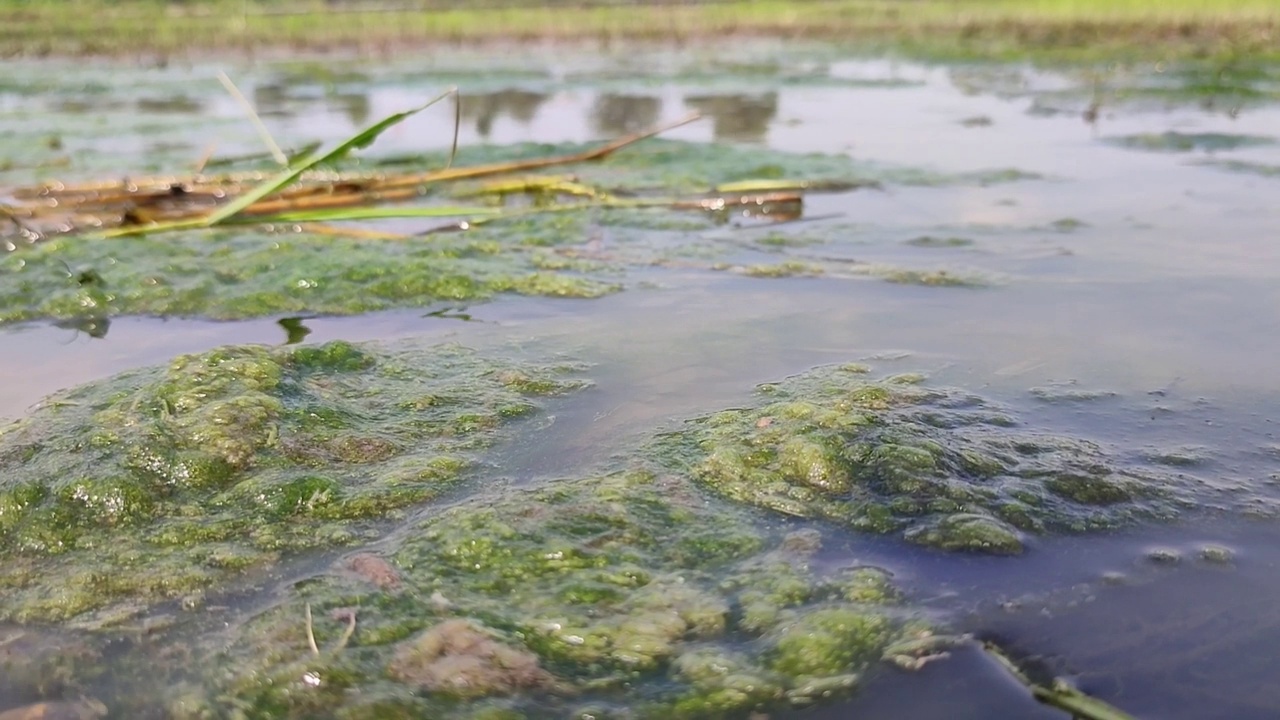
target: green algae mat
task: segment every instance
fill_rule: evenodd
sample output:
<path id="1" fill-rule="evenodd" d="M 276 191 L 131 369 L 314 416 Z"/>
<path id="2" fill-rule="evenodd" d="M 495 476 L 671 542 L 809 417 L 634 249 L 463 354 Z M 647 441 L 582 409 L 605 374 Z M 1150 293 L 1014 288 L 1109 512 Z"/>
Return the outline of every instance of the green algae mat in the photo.
<path id="1" fill-rule="evenodd" d="M 916 284 L 981 285 L 985 280 L 937 270 L 866 266 L 787 258 L 789 247 L 760 242 L 751 261 L 742 264 L 742 238 L 714 232 L 741 219 L 764 228 L 802 215 L 805 194 L 869 189 L 885 183 L 906 186 L 977 186 L 1037 179 L 1013 168 L 951 174 L 865 163 L 836 155 L 788 153 L 723 145 L 650 139 L 573 168 L 574 178 L 545 173 L 488 181 L 448 180 L 449 173 L 470 174 L 466 166 L 406 179 L 414 203 L 375 207 L 309 208 L 315 192 L 327 203 L 343 192 L 342 203 L 379 203 L 389 190 L 339 191 L 347 183 L 402 183 L 402 175 L 385 175 L 388 168 L 445 166 L 448 156 L 383 157 L 337 165 L 268 216 L 249 215 L 205 229 L 193 229 L 208 207 L 188 199 L 199 192 L 224 193 L 231 179 L 157 179 L 155 191 L 138 190 L 147 180 L 125 180 L 130 189 L 96 183 L 77 188 L 44 184 L 14 191 L 17 202 L 2 210 L 15 220 L 5 229 L 12 251 L 0 259 L 0 323 L 40 320 L 89 320 L 131 315 L 197 317 L 226 320 L 299 313 L 346 315 L 454 301 L 479 301 L 504 293 L 594 299 L 627 286 L 627 270 L 676 265 L 765 277 L 823 274 L 879 278 Z M 580 157 L 600 147 L 526 144 L 465 149 L 472 169 L 501 171 L 550 158 Z M 129 220 L 138 207 L 173 200 L 173 187 L 186 188 L 176 197 L 181 220 Z M 608 249 L 591 246 L 602 227 L 616 240 Z M 840 239 L 843 229 L 832 226 L 807 243 Z M 78 207 L 76 213 L 49 216 L 47 207 Z M 101 237 L 103 223 L 118 227 L 114 237 Z"/>
<path id="2" fill-rule="evenodd" d="M 100 610 L 169 599 L 199 605 L 202 592 L 248 569 L 273 564 L 283 552 L 358 544 L 377 536 L 377 524 L 442 493 L 473 469 L 478 453 L 511 423 L 538 412 L 538 400 L 584 387 L 568 367 L 523 367 L 491 362 L 460 348 L 442 347 L 413 355 L 379 354 L 338 343 L 286 350 L 247 347 L 176 359 L 168 369 L 127 374 L 101 385 L 76 389 L 48 399 L 40 412 L 3 430 L 4 489 L 0 501 L 4 547 L 18 559 L 4 564 L 3 576 L 8 598 L 0 615 L 12 621 L 63 620 Z"/>
<path id="3" fill-rule="evenodd" d="M 1144 518 L 1169 518 L 1194 505 L 1195 492 L 1172 473 L 1120 464 L 1096 444 L 1081 440 L 1025 431 L 1014 418 L 969 393 L 922 386 L 920 375 L 896 376 L 880 383 L 863 378 L 868 368 L 855 365 L 813 372 L 758 390 L 765 404 L 750 410 L 726 411 L 704 418 L 671 438 L 671 455 L 691 467 L 695 481 L 731 499 L 793 516 L 825 518 L 856 529 L 879 533 L 900 532 L 907 541 L 947 549 L 1017 555 L 1023 551 L 1022 534 L 1056 530 L 1072 532 L 1113 527 Z"/>
<path id="4" fill-rule="evenodd" d="M 833 366 L 760 387 L 751 407 L 718 412 L 644 437 L 608 469 L 519 489 L 493 490 L 490 448 L 540 432 L 534 418 L 592 386 L 580 364 L 508 360 L 454 346 L 339 342 L 295 348 L 227 347 L 61 392 L 0 434 L 0 552 L 5 620 L 30 629 L 8 638 L 3 688 L 58 674 L 60 693 L 110 682 L 109 708 L 129 716 L 208 717 L 714 717 L 808 705 L 850 693 L 882 664 L 916 668 L 955 642 L 944 621 L 925 612 L 879 567 L 851 562 L 835 568 L 815 561 L 826 538 L 846 533 L 890 533 L 945 552 L 1016 554 L 1042 534 L 1083 532 L 1187 514 L 1206 493 L 1171 474 L 1092 442 L 1033 432 L 1007 411 L 972 394 L 931 386 L 919 375 L 872 379 L 866 366 Z M 111 647 L 121 637 L 133 638 L 131 651 Z M 156 652 L 168 658 L 162 671 L 151 666 Z"/>

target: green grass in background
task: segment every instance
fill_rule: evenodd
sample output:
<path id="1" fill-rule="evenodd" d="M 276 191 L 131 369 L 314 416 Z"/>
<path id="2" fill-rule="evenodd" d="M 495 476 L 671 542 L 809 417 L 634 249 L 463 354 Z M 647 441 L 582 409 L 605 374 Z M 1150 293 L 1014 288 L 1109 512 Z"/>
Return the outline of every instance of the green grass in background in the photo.
<path id="1" fill-rule="evenodd" d="M 315 0 L 219 0 L 176 2 L 157 0 L 69 0 L 55 3 L 31 0 L 0 0 L 0 55 L 178 53 L 271 47 L 276 48 L 385 50 L 423 42 L 462 42 L 548 40 L 670 40 L 690 42 L 734 35 L 776 36 L 842 41 L 872 49 L 897 48 L 919 56 L 1005 58 L 1032 55 L 1055 59 L 1158 56 L 1169 58 L 1231 55 L 1280 56 L 1280 0 L 851 0 L 724 0 L 717 2 L 648 5 L 610 5 L 565 2 L 469 5 L 430 2 L 371 3 L 358 0 L 332 4 Z"/>

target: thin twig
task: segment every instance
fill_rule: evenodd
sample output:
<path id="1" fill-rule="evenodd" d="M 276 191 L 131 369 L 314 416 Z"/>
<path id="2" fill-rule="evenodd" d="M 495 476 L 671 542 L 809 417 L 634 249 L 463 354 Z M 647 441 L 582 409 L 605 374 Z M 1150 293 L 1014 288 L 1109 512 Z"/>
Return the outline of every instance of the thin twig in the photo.
<path id="1" fill-rule="evenodd" d="M 461 120 L 461 97 L 458 87 L 451 88 L 454 99 L 455 112 L 453 134 L 450 155 L 445 167 L 446 170 L 452 166 L 457 153 Z"/>
<path id="2" fill-rule="evenodd" d="M 283 166 L 287 166 L 289 161 L 287 157 L 275 141 L 250 102 L 240 91 L 225 72 L 219 71 L 218 78 L 224 87 L 243 108 L 255 126 L 277 163 Z"/>
<path id="3" fill-rule="evenodd" d="M 212 157 L 215 152 L 217 147 L 217 143 L 210 143 L 200 158 L 195 166 L 194 171 L 197 175 L 201 174 L 207 166 Z"/>
<path id="4" fill-rule="evenodd" d="M 356 615 L 355 610 L 350 610 L 347 615 L 347 625 L 342 635 L 333 650 L 334 653 L 338 652 L 345 648 L 354 633 L 356 626 Z"/>
<path id="5" fill-rule="evenodd" d="M 17 208 L 8 208 L 4 215 L 34 217 L 77 212 L 108 228 L 96 236 L 107 237 L 206 227 L 224 222 L 325 221 L 326 217 L 286 218 L 290 214 L 408 201 L 420 197 L 428 185 L 459 180 L 485 178 L 578 163 L 598 161 L 627 146 L 700 118 L 696 113 L 672 123 L 618 138 L 579 153 L 463 167 L 451 167 L 457 144 L 457 125 L 447 168 L 405 175 L 384 175 L 380 173 L 349 173 L 315 170 L 314 164 L 370 141 L 382 131 L 428 105 L 389 118 L 357 135 L 324 157 L 310 156 L 284 175 L 268 178 L 262 173 L 238 173 L 208 176 L 136 178 L 68 187 L 60 182 L 16 190 L 13 195 L 24 203 Z M 617 206 L 650 206 L 664 203 L 678 209 L 719 209 L 736 205 L 760 204 L 782 201 L 786 193 L 764 193 L 742 203 L 743 198 L 734 199 L 625 203 Z M 616 199 L 606 195 L 596 199 L 613 203 Z M 432 102 L 457 92 L 453 88 Z"/>
<path id="6" fill-rule="evenodd" d="M 309 646 L 313 654 L 318 656 L 320 652 L 317 645 L 314 634 L 312 615 L 310 604 L 306 602 L 305 607 L 306 631 Z"/>
<path id="7" fill-rule="evenodd" d="M 437 182 L 467 179 L 526 171 L 564 165 L 598 161 L 627 146 L 701 119 L 701 114 L 695 112 L 676 121 L 619 138 L 595 148 L 574 154 L 543 158 L 537 158 L 444 170 L 387 178 L 378 185 L 379 189 L 419 186 Z"/>
<path id="8" fill-rule="evenodd" d="M 242 213 L 246 216 L 269 216 L 291 211 L 349 207 L 377 203 L 402 201 L 418 197 L 423 186 L 435 183 L 494 176 L 558 166 L 598 161 L 623 148 L 698 119 L 701 115 L 694 113 L 675 122 L 622 137 L 595 148 L 574 154 L 446 169 L 402 176 L 374 177 L 365 180 L 353 179 L 340 189 L 327 185 L 302 184 L 278 193 L 271 199 L 264 199 L 247 206 Z M 178 219 L 192 216 L 188 214 L 174 216 Z"/>

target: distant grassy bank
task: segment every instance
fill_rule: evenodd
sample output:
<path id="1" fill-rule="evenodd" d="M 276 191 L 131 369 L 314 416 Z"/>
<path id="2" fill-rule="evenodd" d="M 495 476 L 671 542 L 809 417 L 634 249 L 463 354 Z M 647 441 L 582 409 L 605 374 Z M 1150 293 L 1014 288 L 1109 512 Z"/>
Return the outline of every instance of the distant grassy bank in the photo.
<path id="1" fill-rule="evenodd" d="M 1011 58 L 1031 55 L 1062 59 L 1252 56 L 1280 59 L 1280 0 L 724 0 L 694 4 L 680 1 L 644 5 L 552 0 L 542 6 L 519 0 L 426 1 L 220 0 L 174 2 L 155 0 L 0 0 L 0 55 L 176 53 L 269 48 L 385 50 L 429 42 L 462 43 L 541 40 L 590 41 L 649 40 L 685 42 L 734 36 L 775 36 L 840 41 L 873 49 L 892 47 L 923 56 Z"/>

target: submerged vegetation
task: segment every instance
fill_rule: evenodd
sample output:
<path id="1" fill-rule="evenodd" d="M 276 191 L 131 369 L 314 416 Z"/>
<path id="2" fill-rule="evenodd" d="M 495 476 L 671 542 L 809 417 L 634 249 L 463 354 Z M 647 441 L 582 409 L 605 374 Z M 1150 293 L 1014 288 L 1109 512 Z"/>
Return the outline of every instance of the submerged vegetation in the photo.
<path id="1" fill-rule="evenodd" d="M 1040 0 L 1036 1 L 972 0 L 962 3 L 928 0 L 905 4 L 892 0 L 779 0 L 672 5 L 589 3 L 582 5 L 503 3 L 472 8 L 419 0 L 364 11 L 355 3 L 336 9 L 321 0 L 210 0 L 200 3 L 88 0 L 48 3 L 3 0 L 0 4 L 0 54 L 186 52 L 203 49 L 283 47 L 380 49 L 427 40 L 462 42 L 505 40 L 688 40 L 722 38 L 727 35 L 774 35 L 792 38 L 834 39 L 880 48 L 890 46 L 929 56 L 1150 57 L 1153 52 L 1164 58 L 1253 55 L 1274 57 L 1280 7 L 1272 0 L 1174 0 L 1156 4 L 1135 0 Z"/>
<path id="2" fill-rule="evenodd" d="M 139 371 L 60 394 L 0 435 L 0 545 L 8 622 L 58 621 L 101 634 L 149 632 L 174 660 L 161 677 L 149 673 L 145 692 L 110 699 L 116 712 L 165 705 L 172 718 L 203 717 L 237 708 L 253 717 L 488 717 L 489 712 L 554 717 L 574 708 L 612 715 L 715 717 L 728 712 L 810 703 L 849 691 L 893 643 L 929 634 L 881 569 L 854 566 L 818 575 L 808 564 L 822 544 L 818 530 L 778 531 L 757 512 L 706 496 L 685 476 L 645 468 L 546 483 L 538 489 L 478 497 L 420 520 L 407 515 L 469 472 L 508 422 L 537 412 L 543 399 L 582 387 L 571 368 L 494 361 L 457 347 L 396 350 L 337 343 L 292 349 L 232 347 L 176 360 L 169 368 Z M 264 581 L 264 570 L 303 551 L 330 551 L 383 539 L 387 518 L 407 528 L 294 584 L 261 614 L 195 641 L 162 638 L 175 612 L 195 620 L 238 585 Z M 53 660 L 39 653 L 11 662 L 10 678 L 32 677 Z M 117 663 L 115 688 L 137 685 L 132 659 Z M 95 655 L 77 643 L 77 663 Z"/>
<path id="3" fill-rule="evenodd" d="M 0 620 L 67 620 L 107 607 L 118 620 L 167 599 L 198 608 L 203 596 L 248 571 L 272 565 L 283 553 L 313 548 L 333 548 L 368 542 L 379 534 L 379 523 L 437 496 L 471 472 L 481 457 L 476 452 L 494 441 L 509 423 L 537 413 L 543 398 L 582 388 L 569 367 L 543 367 L 489 360 L 457 346 L 393 352 L 338 343 L 289 349 L 233 347 L 176 359 L 168 368 L 139 371 L 53 396 L 28 418 L 0 431 L 0 583 L 6 597 Z"/>
<path id="4" fill-rule="evenodd" d="M 1048 531 L 1076 532 L 1113 527 L 1144 518 L 1171 518 L 1194 505 L 1195 486 L 1158 468 L 1124 465 L 1093 442 L 1022 431 L 1013 417 L 973 395 L 924 386 L 919 376 L 896 376 L 877 382 L 865 378 L 866 367 L 856 365 L 819 370 L 759 389 L 760 403 L 749 409 L 723 411 L 694 422 L 691 428 L 673 434 L 658 446 L 671 465 L 688 469 L 699 484 L 736 501 L 802 518 L 823 518 L 851 528 L 878 533 L 898 533 L 911 542 L 944 549 L 999 554 L 1020 554 L 1026 537 Z"/>
<path id="5" fill-rule="evenodd" d="M 1204 497 L 1191 478 L 1122 462 L 1101 445 L 1025 430 L 1007 413 L 974 395 L 930 387 L 917 375 L 870 379 L 865 365 L 824 368 L 760 388 L 757 405 L 703 417 L 641 443 L 620 467 L 503 493 L 481 491 L 452 508 L 417 513 L 465 476 L 484 475 L 482 450 L 553 397 L 584 387 L 575 367 L 498 361 L 455 346 L 415 349 L 334 343 L 290 349 L 231 347 L 177 359 L 169 368 L 136 371 L 60 394 L 0 435 L 0 555 L 7 621 L 57 621 L 101 637 L 145 631 L 175 662 L 136 693 L 133 659 L 116 663 L 113 708 L 165 707 L 175 719 L 219 716 L 233 710 L 254 717 L 636 717 L 709 718 L 809 704 L 848 693 L 883 659 L 908 670 L 940 657 L 949 641 L 886 571 L 854 562 L 838 568 L 812 562 L 825 536 L 845 528 L 900 536 L 943 551 L 1017 555 L 1039 533 L 1085 531 L 1182 514 Z M 217 600 L 245 584 L 267 582 L 265 570 L 301 554 L 335 559 L 293 576 L 261 609 L 197 636 L 165 633 L 170 624 L 201 626 Z M 13 665 L 13 677 L 30 677 L 52 659 L 38 653 Z M 1045 701 L 1092 703 L 1063 689 Z"/>
<path id="6" fill-rule="evenodd" d="M 401 575 L 403 587 L 386 593 L 357 578 L 329 575 L 297 587 L 284 603 L 253 620 L 221 657 L 207 687 L 214 707 L 231 699 L 275 716 L 400 717 L 578 717 L 709 717 L 789 705 L 801 706 L 848 691 L 894 640 L 927 632 L 925 624 L 911 620 L 882 570 L 855 567 L 824 577 L 810 569 L 810 558 L 822 543 L 814 530 L 780 536 L 750 514 L 704 497 L 683 479 L 641 471 L 553 482 L 542 489 L 477 499 L 422 522 L 385 559 Z M 355 613 L 356 628 L 344 650 L 312 652 L 301 616 L 304 606 L 321 619 Z M 317 648 L 342 641 L 344 622 L 329 620 L 314 625 Z"/>

